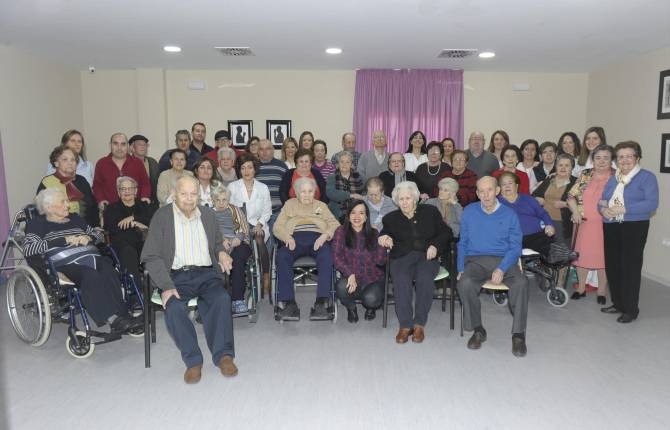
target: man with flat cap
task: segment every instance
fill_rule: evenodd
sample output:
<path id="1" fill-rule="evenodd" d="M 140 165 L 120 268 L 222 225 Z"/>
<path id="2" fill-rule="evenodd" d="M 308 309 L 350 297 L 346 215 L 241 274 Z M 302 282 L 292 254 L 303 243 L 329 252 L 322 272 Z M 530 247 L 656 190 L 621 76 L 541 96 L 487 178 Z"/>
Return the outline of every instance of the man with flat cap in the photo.
<path id="1" fill-rule="evenodd" d="M 153 158 L 148 155 L 149 139 L 140 134 L 135 134 L 129 140 L 130 150 L 131 154 L 142 161 L 149 177 L 152 189 L 151 198 L 151 203 L 155 210 L 158 206 L 158 201 L 156 195 L 158 177 L 160 173 L 158 162 Z"/>

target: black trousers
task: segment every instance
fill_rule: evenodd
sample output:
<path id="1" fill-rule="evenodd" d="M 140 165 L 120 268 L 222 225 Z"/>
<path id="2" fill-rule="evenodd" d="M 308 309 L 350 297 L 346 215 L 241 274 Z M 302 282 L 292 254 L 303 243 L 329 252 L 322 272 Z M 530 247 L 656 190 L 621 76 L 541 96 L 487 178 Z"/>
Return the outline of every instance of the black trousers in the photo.
<path id="1" fill-rule="evenodd" d="M 139 243 L 139 247 L 134 244 L 121 240 L 112 240 L 112 247 L 117 255 L 121 264 L 134 279 L 139 290 L 142 291 L 142 285 L 141 287 L 142 278 L 140 274 L 140 256 L 143 243 Z"/>
<path id="2" fill-rule="evenodd" d="M 413 328 L 415 324 L 425 326 L 432 303 L 435 286 L 434 280 L 439 270 L 439 262 L 437 258 L 426 260 L 426 252 L 412 251 L 401 257 L 390 260 L 390 270 L 393 282 L 396 314 L 399 321 L 400 328 Z M 412 299 L 414 287 L 416 291 L 414 305 L 412 310 Z"/>
<path id="3" fill-rule="evenodd" d="M 639 312 L 639 296 L 644 250 L 646 243 L 650 221 L 631 221 L 619 223 L 603 223 L 606 273 L 613 305 L 620 311 L 630 315 L 637 316 Z"/>
<path id="4" fill-rule="evenodd" d="M 127 308 L 123 302 L 119 275 L 107 258 L 96 258 L 97 269 L 75 264 L 70 264 L 59 267 L 58 271 L 64 274 L 78 286 L 86 311 L 98 326 L 106 325 L 108 317 L 115 315 L 127 315 Z"/>
<path id="5" fill-rule="evenodd" d="M 350 294 L 347 290 L 347 279 L 343 277 L 339 279 L 336 285 L 336 293 L 342 304 L 344 306 L 348 309 L 355 307 L 356 300 L 361 300 L 362 305 L 367 309 L 371 309 L 375 310 L 381 307 L 383 302 L 384 286 L 383 280 L 375 281 L 363 286 L 359 284 L 354 292 Z"/>
<path id="6" fill-rule="evenodd" d="M 189 300 L 196 297 L 199 314 L 201 316 L 207 344 L 212 354 L 213 363 L 217 366 L 224 355 L 234 356 L 234 346 L 232 317 L 231 298 L 224 286 L 224 282 L 215 269 L 205 268 L 193 270 L 176 272 L 171 277 L 181 298 L 171 297 L 166 306 L 165 313 L 165 321 L 170 334 L 181 353 L 182 358 L 187 368 L 195 366 L 203 363 L 203 357 L 197 341 L 197 335 L 193 324 L 189 318 L 187 305 Z"/>
<path id="7" fill-rule="evenodd" d="M 546 235 L 544 231 L 539 232 L 523 236 L 522 243 L 523 248 L 531 249 L 545 256 L 548 256 L 553 238 Z"/>
<path id="8" fill-rule="evenodd" d="M 232 294 L 232 300 L 244 300 L 245 280 L 245 270 L 247 261 L 251 255 L 252 252 L 250 246 L 243 242 L 234 248 L 230 255 L 233 260 L 233 263 L 231 272 Z"/>

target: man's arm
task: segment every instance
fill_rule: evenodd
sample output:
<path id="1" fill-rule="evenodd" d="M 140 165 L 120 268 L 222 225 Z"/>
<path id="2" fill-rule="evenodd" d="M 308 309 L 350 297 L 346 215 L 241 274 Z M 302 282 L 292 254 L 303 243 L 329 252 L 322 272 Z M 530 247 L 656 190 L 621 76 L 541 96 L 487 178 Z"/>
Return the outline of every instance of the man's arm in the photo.
<path id="1" fill-rule="evenodd" d="M 160 252 L 166 239 L 166 230 L 168 230 L 167 221 L 167 217 L 162 215 L 159 211 L 152 220 L 142 252 L 141 259 L 150 275 L 154 284 L 163 291 L 176 288 L 169 274 L 169 269 L 162 257 Z"/>

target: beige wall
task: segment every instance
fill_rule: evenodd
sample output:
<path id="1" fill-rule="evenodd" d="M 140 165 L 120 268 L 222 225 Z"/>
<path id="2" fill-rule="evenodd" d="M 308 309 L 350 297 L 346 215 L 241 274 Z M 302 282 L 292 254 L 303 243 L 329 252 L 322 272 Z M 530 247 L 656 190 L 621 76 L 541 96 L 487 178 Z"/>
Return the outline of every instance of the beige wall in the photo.
<path id="1" fill-rule="evenodd" d="M 46 61 L 14 48 L 0 45 L 0 131 L 2 138 L 10 215 L 29 202 L 32 198 L 48 163 L 48 155 L 53 148 L 59 144 L 62 135 L 68 128 L 81 128 L 83 124 L 81 96 L 81 84 L 79 71 Z"/>
<path id="2" fill-rule="evenodd" d="M 588 74 L 504 73 L 482 72 L 464 72 L 464 128 L 466 141 L 470 132 L 477 130 L 484 132 L 487 141 L 495 130 L 502 129 L 508 132 L 511 143 L 518 145 L 525 139 L 533 138 L 541 142 L 547 140 L 555 142 L 564 131 L 574 131 L 578 134 L 582 133 L 585 127 Z M 528 83 L 531 90 L 522 92 L 511 91 L 514 83 Z"/>
<path id="3" fill-rule="evenodd" d="M 670 275 L 667 268 L 670 257 L 670 248 L 662 246 L 663 239 L 670 239 L 670 203 L 668 199 L 670 192 L 670 174 L 659 173 L 661 140 L 661 133 L 670 133 L 670 120 L 656 120 L 659 79 L 659 71 L 670 69 L 670 48 L 653 52 L 612 65 L 589 74 L 589 82 L 587 120 L 588 125 L 600 125 L 605 128 L 608 143 L 615 144 L 620 141 L 632 139 L 640 143 L 643 150 L 642 166 L 655 173 L 658 178 L 661 196 L 659 209 L 652 219 L 645 255 L 643 273 L 648 276 L 670 286 Z"/>

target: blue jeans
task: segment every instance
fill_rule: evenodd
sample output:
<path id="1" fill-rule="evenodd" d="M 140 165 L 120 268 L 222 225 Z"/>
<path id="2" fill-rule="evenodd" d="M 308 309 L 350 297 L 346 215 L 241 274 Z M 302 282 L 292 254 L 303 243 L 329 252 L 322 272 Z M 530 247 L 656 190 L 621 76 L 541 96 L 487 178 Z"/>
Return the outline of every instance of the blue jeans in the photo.
<path id="1" fill-rule="evenodd" d="M 295 292 L 293 286 L 293 264 L 296 259 L 303 256 L 310 256 L 316 259 L 318 275 L 317 298 L 325 298 L 329 297 L 331 288 L 333 265 L 332 251 L 329 242 L 324 243 L 317 251 L 313 250 L 314 243 L 321 234 L 314 232 L 298 232 L 293 235 L 296 245 L 295 250 L 291 251 L 287 246 L 283 246 L 278 249 L 276 258 L 277 272 L 277 292 L 279 301 L 295 300 Z"/>

